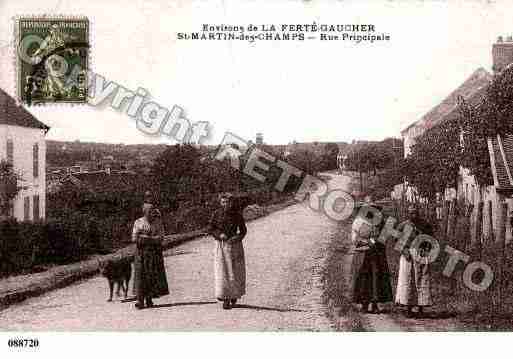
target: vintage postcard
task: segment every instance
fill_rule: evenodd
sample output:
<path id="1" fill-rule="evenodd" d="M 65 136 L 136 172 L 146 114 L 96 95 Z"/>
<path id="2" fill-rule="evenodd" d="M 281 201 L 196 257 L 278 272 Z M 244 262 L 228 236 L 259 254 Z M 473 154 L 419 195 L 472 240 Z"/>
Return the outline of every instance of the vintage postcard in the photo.
<path id="1" fill-rule="evenodd" d="M 124 349 L 131 355 L 150 356 L 146 350 L 171 347 L 174 355 L 223 356 L 298 357 L 347 355 L 383 355 L 384 350 L 406 355 L 433 357 L 431 337 L 397 335 L 397 341 L 376 333 L 357 336 L 353 332 L 442 332 L 437 338 L 462 357 L 499 355 L 500 345 L 485 345 L 467 332 L 513 332 L 513 2 L 506 0 L 362 0 L 266 0 L 140 0 L 0 1 L 0 263 L 0 353 L 54 350 L 53 337 L 79 350 Z M 456 343 L 446 332 L 465 333 L 464 342 Z M 193 333 L 189 342 L 178 340 L 182 332 Z M 275 334 L 265 340 L 253 334 L 263 332 Z M 300 333 L 301 337 L 285 336 L 282 332 Z"/>
<path id="2" fill-rule="evenodd" d="M 20 17 L 16 19 L 16 65 L 18 97 L 24 104 L 67 103 L 85 103 L 87 99 L 87 74 L 89 63 L 89 22 L 87 18 L 74 16 L 68 17 L 35 16 L 33 17 Z"/>

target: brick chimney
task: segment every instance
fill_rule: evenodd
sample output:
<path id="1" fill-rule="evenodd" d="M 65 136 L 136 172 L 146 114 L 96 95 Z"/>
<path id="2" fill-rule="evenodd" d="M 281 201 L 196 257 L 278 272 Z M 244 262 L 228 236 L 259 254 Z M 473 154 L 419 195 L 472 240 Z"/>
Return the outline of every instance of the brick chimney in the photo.
<path id="1" fill-rule="evenodd" d="M 499 36 L 496 43 L 492 47 L 493 68 L 494 74 L 498 74 L 508 65 L 513 62 L 513 37 L 509 36 L 504 40 L 503 36 Z"/>
<path id="2" fill-rule="evenodd" d="M 256 136 L 256 144 L 258 145 L 262 145 L 263 143 L 263 133 L 257 133 Z"/>

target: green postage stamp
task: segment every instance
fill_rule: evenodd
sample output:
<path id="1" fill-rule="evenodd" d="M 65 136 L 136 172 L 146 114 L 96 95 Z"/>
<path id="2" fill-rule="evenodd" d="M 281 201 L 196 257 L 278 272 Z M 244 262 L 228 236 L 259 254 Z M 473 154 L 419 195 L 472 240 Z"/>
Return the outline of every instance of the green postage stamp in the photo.
<path id="1" fill-rule="evenodd" d="M 21 102 L 30 105 L 53 103 L 86 103 L 88 92 L 87 73 L 89 69 L 89 26 L 89 20 L 85 17 L 68 17 L 64 16 L 56 17 L 37 16 L 31 17 L 17 17 L 15 25 L 16 53 L 16 82 L 18 98 Z"/>

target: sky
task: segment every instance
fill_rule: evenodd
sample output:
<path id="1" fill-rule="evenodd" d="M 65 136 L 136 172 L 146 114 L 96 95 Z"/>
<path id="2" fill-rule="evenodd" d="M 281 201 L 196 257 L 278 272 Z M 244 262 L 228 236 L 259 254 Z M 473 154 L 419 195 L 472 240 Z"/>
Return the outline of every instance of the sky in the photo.
<path id="1" fill-rule="evenodd" d="M 293 0 L 188 1 L 54 0 L 46 1 L 0 0 L 0 87 L 14 95 L 16 70 L 13 61 L 13 16 L 31 14 L 86 15 L 91 21 L 91 55 L 93 71 L 132 90 L 142 87 L 150 92 L 152 100 L 170 109 L 175 105 L 182 107 L 191 122 L 208 121 L 211 125 L 212 135 L 207 143 L 218 144 L 227 130 L 252 141 L 257 132 L 262 132 L 266 143 L 283 144 L 293 141 L 327 141 L 378 140 L 392 136 L 400 136 L 400 131 L 435 106 L 479 67 L 491 70 L 491 48 L 498 36 L 513 34 L 513 1 L 470 0 L 466 1 L 414 0 L 409 1 Z M 243 41 L 177 41 L 177 32 L 200 31 L 203 24 L 247 25 L 252 24 L 311 24 L 314 20 L 318 24 L 374 24 L 377 32 L 390 34 L 390 41 L 371 44 L 340 41 L 258 41 L 254 43 Z M 52 105 L 28 108 L 36 117 L 51 127 L 47 139 L 126 143 L 173 143 L 166 137 L 151 138 L 139 131 L 134 121 L 124 113 L 106 107 Z"/>

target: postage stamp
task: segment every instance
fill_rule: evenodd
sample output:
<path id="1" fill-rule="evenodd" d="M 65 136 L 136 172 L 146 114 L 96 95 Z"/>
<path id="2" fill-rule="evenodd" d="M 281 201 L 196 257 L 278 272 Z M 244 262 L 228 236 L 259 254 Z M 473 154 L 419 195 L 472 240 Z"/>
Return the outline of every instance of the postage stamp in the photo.
<path id="1" fill-rule="evenodd" d="M 20 17 L 16 19 L 15 29 L 16 49 L 16 82 L 18 101 L 28 105 L 34 105 L 50 103 L 86 103 L 88 94 L 87 73 L 90 61 L 89 60 L 89 20 L 85 17 L 64 16 L 58 17 L 34 16 L 32 17 Z"/>

